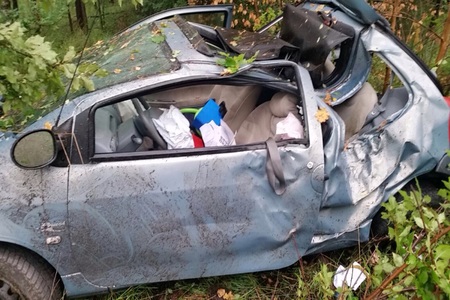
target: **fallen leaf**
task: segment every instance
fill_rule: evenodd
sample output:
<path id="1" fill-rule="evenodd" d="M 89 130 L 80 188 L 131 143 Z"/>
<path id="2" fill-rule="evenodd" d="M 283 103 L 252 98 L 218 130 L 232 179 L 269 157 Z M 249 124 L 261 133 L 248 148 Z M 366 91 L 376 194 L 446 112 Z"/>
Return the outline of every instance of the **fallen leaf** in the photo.
<path id="1" fill-rule="evenodd" d="M 158 35 L 152 35 L 151 37 L 151 41 L 158 44 L 163 43 L 161 42 L 165 41 L 165 36 L 160 34 L 156 34 Z"/>
<path id="2" fill-rule="evenodd" d="M 48 121 L 44 123 L 44 128 L 48 130 L 51 130 L 53 126 L 49 121 Z"/>
<path id="3" fill-rule="evenodd" d="M 173 50 L 172 53 L 172 57 L 175 58 L 182 52 L 179 50 Z"/>
<path id="4" fill-rule="evenodd" d="M 134 54 L 132 53 L 130 56 L 130 60 L 134 60 L 135 58 Z"/>
<path id="5" fill-rule="evenodd" d="M 232 41 L 231 40 L 230 45 L 236 47 L 237 46 L 237 42 L 236 41 Z"/>
<path id="6" fill-rule="evenodd" d="M 232 293 L 230 290 L 228 293 L 224 290 L 226 289 L 218 289 L 217 292 L 217 296 L 222 299 L 227 300 L 233 300 L 234 298 Z"/>
<path id="7" fill-rule="evenodd" d="M 134 70 L 139 71 L 141 68 L 142 67 L 136 66 L 134 69 Z"/>
<path id="8" fill-rule="evenodd" d="M 377 252 L 374 251 L 370 258 L 369 259 L 369 266 L 374 266 L 378 264 L 379 262 L 379 257 L 377 253 Z"/>
<path id="9" fill-rule="evenodd" d="M 129 41 L 125 43 L 119 48 L 122 49 L 124 48 L 127 47 L 130 42 L 131 41 Z"/>
<path id="10" fill-rule="evenodd" d="M 220 298 L 222 298 L 226 293 L 225 289 L 218 289 L 217 292 L 217 296 Z"/>
<path id="11" fill-rule="evenodd" d="M 156 29 L 152 31 L 152 35 L 157 35 L 161 34 L 161 30 L 160 29 Z"/>
<path id="12" fill-rule="evenodd" d="M 114 72 L 116 74 L 117 74 L 121 73 L 121 69 L 114 69 L 113 73 Z"/>
<path id="13" fill-rule="evenodd" d="M 324 99 L 324 101 L 327 105 L 331 106 L 332 102 L 332 98 L 330 93 L 328 92 L 327 91 Z"/>
<path id="14" fill-rule="evenodd" d="M 220 76 L 225 76 L 233 74 L 233 73 L 230 69 L 226 68 L 220 73 Z"/>
<path id="15" fill-rule="evenodd" d="M 103 44 L 103 40 L 100 40 L 98 41 L 93 45 L 97 47 L 98 46 L 102 45 Z"/>
<path id="16" fill-rule="evenodd" d="M 329 119 L 329 115 L 326 109 L 324 108 L 319 108 L 315 115 L 316 118 L 318 122 L 323 123 L 325 122 Z"/>

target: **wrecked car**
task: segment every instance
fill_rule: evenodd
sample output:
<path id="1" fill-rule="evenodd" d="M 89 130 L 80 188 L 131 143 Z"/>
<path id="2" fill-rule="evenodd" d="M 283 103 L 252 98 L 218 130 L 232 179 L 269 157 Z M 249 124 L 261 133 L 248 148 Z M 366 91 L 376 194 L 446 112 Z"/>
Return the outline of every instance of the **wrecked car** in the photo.
<path id="1" fill-rule="evenodd" d="M 357 6 L 348 1 L 319 0 L 306 2 L 298 6 L 287 5 L 282 16 L 255 33 L 230 29 L 232 7 L 228 5 L 193 7 L 172 10 L 146 19 L 112 38 L 109 42 L 95 45 L 84 54 L 84 61 L 95 61 L 108 72 L 108 76 L 94 79 L 96 91 L 77 95 L 27 127 L 22 134 L 2 137 L 0 143 L 0 299 L 60 299 L 63 292 L 69 297 L 90 295 L 137 284 L 276 269 L 292 265 L 301 256 L 350 246 L 368 240 L 373 218 L 383 202 L 418 175 L 435 172 L 448 173 L 445 152 L 448 147 L 448 108 L 435 78 L 420 59 L 392 34 L 386 21 L 362 0 Z M 374 59 L 391 69 L 391 79 L 386 89 L 378 90 L 368 80 Z M 219 26 L 192 21 L 193 16 L 209 14 L 218 16 Z M 274 35 L 267 31 L 274 26 L 280 26 Z M 201 115 L 207 115 L 196 128 Z"/>

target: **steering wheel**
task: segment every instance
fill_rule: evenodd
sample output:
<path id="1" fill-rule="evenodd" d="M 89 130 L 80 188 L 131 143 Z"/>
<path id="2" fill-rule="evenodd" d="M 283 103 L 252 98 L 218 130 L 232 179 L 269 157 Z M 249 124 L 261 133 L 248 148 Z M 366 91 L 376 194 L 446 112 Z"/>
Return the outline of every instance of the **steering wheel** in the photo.
<path id="1" fill-rule="evenodd" d="M 138 130 L 142 135 L 150 138 L 157 144 L 159 148 L 163 150 L 167 149 L 167 144 L 161 136 L 158 131 L 152 120 L 154 118 L 158 118 L 162 113 L 162 111 L 156 108 L 150 108 L 143 110 L 141 103 L 138 98 L 133 98 L 132 102 L 138 114 L 139 115 L 134 118 L 134 122 Z"/>

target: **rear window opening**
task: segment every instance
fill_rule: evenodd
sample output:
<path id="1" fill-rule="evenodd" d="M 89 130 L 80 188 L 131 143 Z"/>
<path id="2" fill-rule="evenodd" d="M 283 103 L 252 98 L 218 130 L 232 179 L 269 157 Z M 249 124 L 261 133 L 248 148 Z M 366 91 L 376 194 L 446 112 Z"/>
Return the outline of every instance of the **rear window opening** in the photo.
<path id="1" fill-rule="evenodd" d="M 407 105 L 410 95 L 409 91 L 398 76 L 381 57 L 376 54 L 373 54 L 373 58 L 372 69 L 368 81 L 374 89 L 377 95 L 378 101 L 366 119 L 363 127 L 360 133 L 364 133 L 372 129 L 382 127 L 387 124 L 389 120 L 391 120 L 401 113 L 401 112 Z"/>
<path id="2" fill-rule="evenodd" d="M 379 129 L 384 126 L 397 115 L 406 107 L 410 94 L 400 79 L 390 67 L 380 57 L 373 53 L 373 62 L 371 72 L 368 81 L 364 83 L 358 92 L 342 103 L 333 107 L 344 122 L 345 126 L 345 140 L 347 141 L 375 129 Z"/>
<path id="3" fill-rule="evenodd" d="M 279 142 L 286 141 L 305 144 L 305 121 L 300 109 L 302 104 L 299 98 L 293 94 L 259 85 L 195 85 L 175 88 L 139 96 L 96 108 L 94 112 L 94 154 L 159 151 L 221 149 L 232 147 L 229 151 L 241 151 L 243 146 L 263 144 L 269 137 Z"/>

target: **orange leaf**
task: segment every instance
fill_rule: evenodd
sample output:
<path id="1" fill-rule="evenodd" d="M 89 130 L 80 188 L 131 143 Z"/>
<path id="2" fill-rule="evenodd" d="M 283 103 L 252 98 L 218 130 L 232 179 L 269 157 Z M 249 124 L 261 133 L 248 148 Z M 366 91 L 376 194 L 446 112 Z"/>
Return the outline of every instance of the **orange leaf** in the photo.
<path id="1" fill-rule="evenodd" d="M 225 289 L 218 289 L 217 292 L 217 296 L 220 298 L 222 298 L 226 293 Z"/>
<path id="2" fill-rule="evenodd" d="M 48 121 L 44 123 L 44 128 L 48 130 L 51 130 L 53 126 L 49 121 Z"/>
<path id="3" fill-rule="evenodd" d="M 327 105 L 331 106 L 332 100 L 332 99 L 331 95 L 328 91 L 325 96 L 324 101 Z"/>

